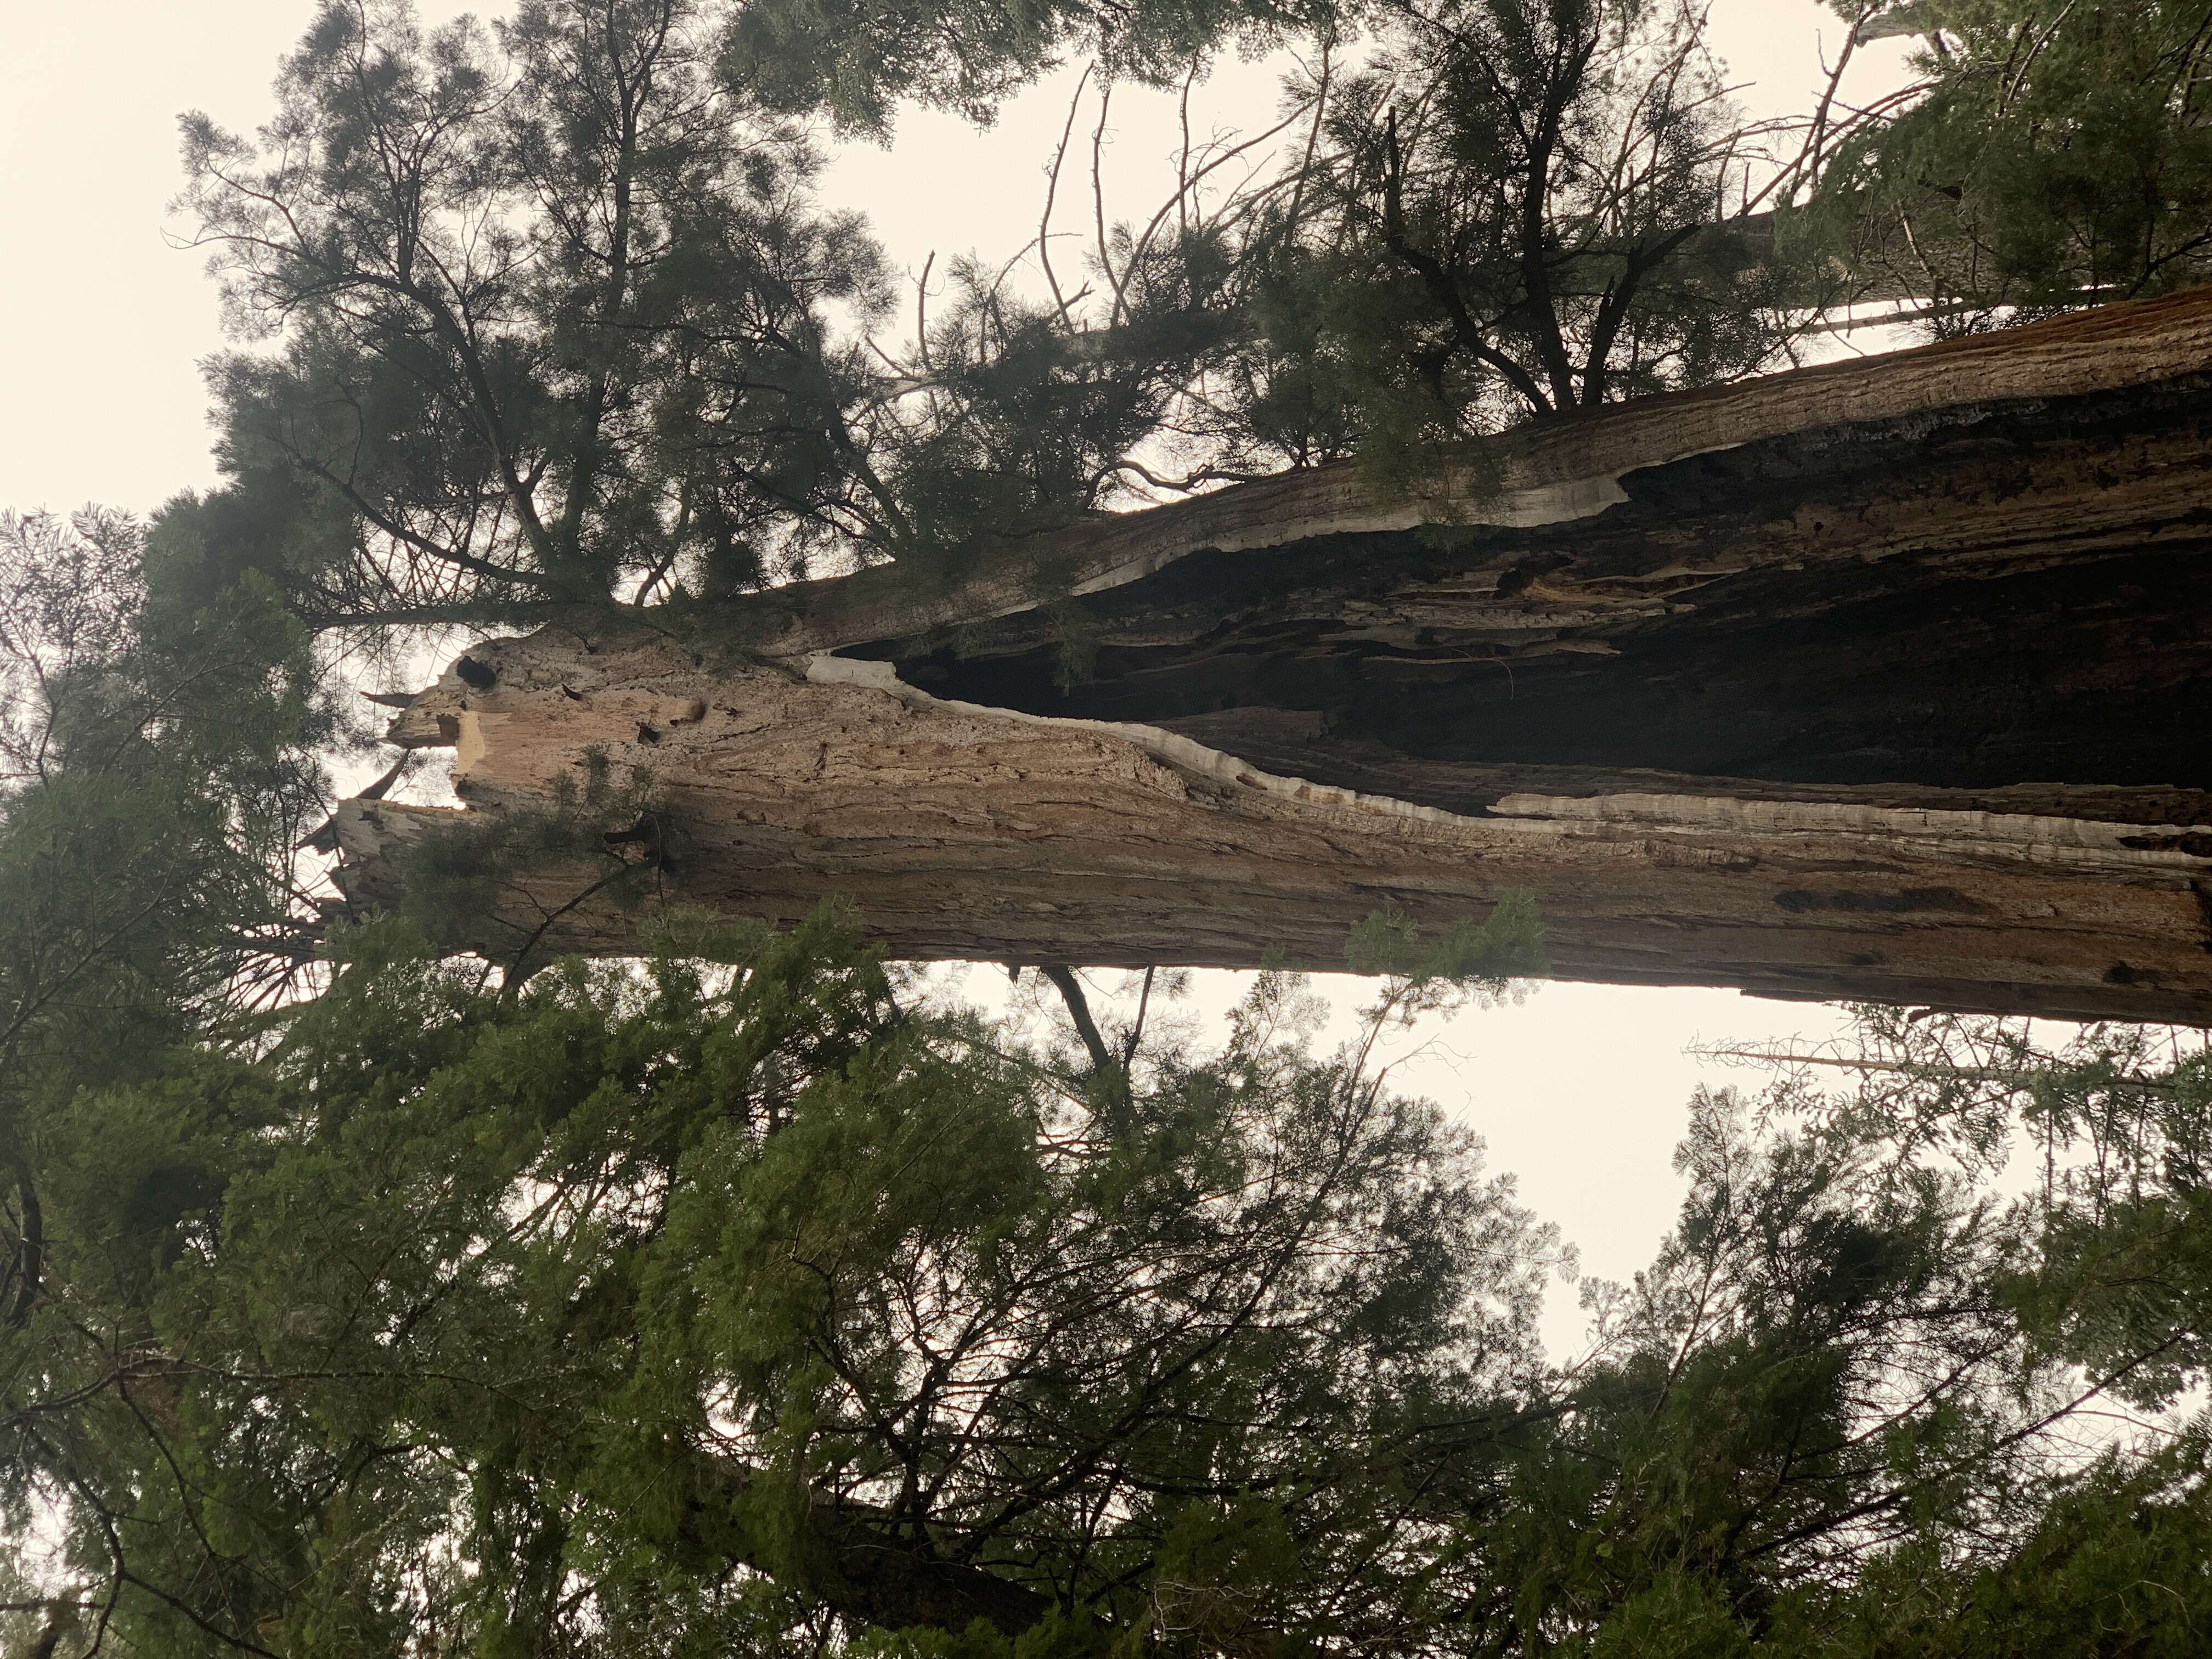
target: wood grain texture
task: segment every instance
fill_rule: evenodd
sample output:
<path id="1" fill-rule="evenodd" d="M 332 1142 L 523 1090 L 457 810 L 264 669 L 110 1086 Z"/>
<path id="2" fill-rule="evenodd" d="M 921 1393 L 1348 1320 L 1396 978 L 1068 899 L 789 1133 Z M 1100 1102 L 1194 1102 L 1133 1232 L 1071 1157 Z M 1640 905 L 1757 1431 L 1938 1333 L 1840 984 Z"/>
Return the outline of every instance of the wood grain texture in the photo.
<path id="1" fill-rule="evenodd" d="M 457 789 L 478 812 L 544 804 L 593 749 L 619 783 L 647 771 L 667 860 L 648 900 L 789 922 L 840 894 L 895 956 L 1032 963 L 1250 964 L 1266 950 L 1301 968 L 1340 968 L 1349 929 L 1373 909 L 1395 904 L 1431 925 L 1486 910 L 1507 887 L 1534 893 L 1560 975 L 1625 983 L 1727 984 L 1770 995 L 1863 997 L 2057 1014 L 2212 1020 L 2212 963 L 2203 884 L 2212 866 L 2162 828 L 2043 817 L 1656 794 L 1508 795 L 1484 818 L 1461 816 L 1271 775 L 1177 735 L 935 702 L 872 665 L 818 659 L 810 677 L 773 665 L 711 673 L 677 644 L 587 654 L 542 636 L 479 652 L 498 678 L 489 690 L 440 688 L 417 705 L 414 732 L 457 746 Z M 365 906 L 396 900 L 404 845 L 451 810 L 362 801 L 340 816 L 348 893 Z M 531 872 L 470 942 L 493 957 L 510 952 L 598 873 L 580 865 Z M 635 948 L 639 908 L 611 902 L 579 906 L 553 927 L 546 945 L 599 953 Z"/>

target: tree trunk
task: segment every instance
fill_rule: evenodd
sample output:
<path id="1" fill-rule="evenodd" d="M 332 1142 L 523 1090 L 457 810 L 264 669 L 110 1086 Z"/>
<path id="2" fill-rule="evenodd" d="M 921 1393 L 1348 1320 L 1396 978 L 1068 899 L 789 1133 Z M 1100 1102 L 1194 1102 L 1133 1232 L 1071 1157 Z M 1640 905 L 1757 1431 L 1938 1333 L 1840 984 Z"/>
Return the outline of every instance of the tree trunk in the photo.
<path id="1" fill-rule="evenodd" d="M 783 921 L 842 893 L 895 955 L 1035 963 L 1340 965 L 1346 929 L 1389 903 L 1431 922 L 1485 908 L 1508 886 L 1534 892 L 1563 976 L 2042 1013 L 2212 1021 L 2212 291 L 1639 404 L 1528 428 L 1405 477 L 1348 466 L 1291 474 L 1170 507 L 1091 521 L 980 557 L 956 578 L 890 567 L 705 608 L 572 619 L 474 651 L 399 717 L 397 741 L 458 747 L 457 787 L 473 811 L 514 822 L 598 766 L 651 801 L 651 827 L 616 848 L 652 856 L 650 881 L 573 901 L 601 874 L 590 857 L 524 869 L 462 932 L 483 951 L 633 948 L 641 913 L 672 900 Z M 361 904 L 397 900 L 416 847 L 452 811 L 359 801 L 337 820 L 345 890 Z"/>

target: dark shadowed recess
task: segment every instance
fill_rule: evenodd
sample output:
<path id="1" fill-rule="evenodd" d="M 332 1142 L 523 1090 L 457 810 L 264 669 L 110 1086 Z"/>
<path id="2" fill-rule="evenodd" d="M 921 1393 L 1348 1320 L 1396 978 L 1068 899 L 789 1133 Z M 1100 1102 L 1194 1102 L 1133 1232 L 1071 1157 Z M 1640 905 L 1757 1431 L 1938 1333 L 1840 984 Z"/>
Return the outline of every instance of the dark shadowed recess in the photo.
<path id="1" fill-rule="evenodd" d="M 1513 793 L 1683 792 L 2020 812 L 2177 825 L 2212 819 L 2212 400 L 2202 380 L 2081 398 L 1953 407 L 1935 416 L 1838 426 L 1735 447 L 1626 475 L 1625 501 L 1596 515 L 1531 530 L 1474 528 L 1328 537 L 1256 552 L 1194 554 L 1136 582 L 960 630 L 863 647 L 932 695 L 1036 714 L 1146 723 L 1178 731 L 1273 770 L 1472 813 Z"/>

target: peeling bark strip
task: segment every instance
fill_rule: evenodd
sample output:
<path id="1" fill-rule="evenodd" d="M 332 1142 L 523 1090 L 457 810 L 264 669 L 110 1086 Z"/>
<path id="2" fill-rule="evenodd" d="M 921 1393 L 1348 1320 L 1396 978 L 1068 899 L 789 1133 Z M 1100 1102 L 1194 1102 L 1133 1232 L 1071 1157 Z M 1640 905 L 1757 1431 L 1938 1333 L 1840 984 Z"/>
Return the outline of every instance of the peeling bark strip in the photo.
<path id="1" fill-rule="evenodd" d="M 1341 535 L 1407 531 L 1431 525 L 1528 527 L 1587 520 L 1623 500 L 1621 481 L 1627 474 L 1790 434 L 1838 434 L 1853 424 L 1972 422 L 1988 403 L 2081 397 L 2178 382 L 2212 371 L 2212 289 L 2087 312 L 2012 331 L 1971 337 L 1904 352 L 1846 360 L 1736 384 L 1648 399 L 1524 427 L 1440 463 L 1425 489 L 1377 479 L 1349 462 L 1291 472 L 1161 507 L 1088 521 L 980 556 L 955 582 L 896 564 L 750 595 L 717 615 L 714 636 L 726 647 L 792 658 L 896 639 L 1028 611 L 1043 596 L 1101 592 L 1151 574 L 1194 552 L 1249 553 Z"/>
<path id="2" fill-rule="evenodd" d="M 1432 922 L 1483 910 L 1508 886 L 1534 892 L 1563 976 L 2042 1013 L 2212 1021 L 2212 313 L 2209 291 L 1638 405 L 1515 434 L 1461 463 L 1439 495 L 1395 495 L 1349 469 L 1300 474 L 1041 538 L 945 586 L 895 568 L 756 596 L 662 634 L 604 617 L 479 647 L 398 717 L 397 741 L 457 749 L 457 789 L 477 812 L 541 805 L 596 752 L 618 783 L 644 768 L 665 817 L 658 899 L 787 921 L 842 893 L 896 956 L 1081 963 L 1340 966 L 1348 928 L 1385 903 Z M 396 899 L 405 846 L 452 811 L 362 800 L 341 810 L 342 881 L 358 902 Z M 474 945 L 507 955 L 602 872 L 532 870 Z M 576 904 L 544 933 L 549 947 L 616 952 L 634 944 L 637 916 L 610 899 Z M 1053 684 L 1071 611 L 1097 655 L 1072 691 Z"/>

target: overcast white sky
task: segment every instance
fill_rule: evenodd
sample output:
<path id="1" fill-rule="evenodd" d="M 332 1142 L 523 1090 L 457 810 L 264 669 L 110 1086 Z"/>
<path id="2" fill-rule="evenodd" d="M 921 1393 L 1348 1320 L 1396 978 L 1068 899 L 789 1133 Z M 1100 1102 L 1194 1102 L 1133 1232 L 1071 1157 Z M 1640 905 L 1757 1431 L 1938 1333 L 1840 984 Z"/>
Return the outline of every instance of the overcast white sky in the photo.
<path id="1" fill-rule="evenodd" d="M 199 107 L 231 129 L 252 129 L 269 113 L 270 78 L 309 16 L 308 0 L 0 0 L 0 507 L 69 509 L 94 501 L 146 513 L 178 490 L 215 483 L 198 362 L 222 347 L 213 291 L 196 255 L 165 240 L 166 204 L 178 190 L 176 115 Z M 1683 1051 L 1698 1038 L 1765 1041 L 1826 1036 L 1838 1024 L 1833 1011 L 1705 991 L 1559 986 L 1537 987 L 1522 1006 L 1478 1012 L 1419 1033 L 1393 1079 L 1462 1114 L 1489 1141 L 1492 1166 L 1518 1172 L 1524 1199 L 1564 1229 L 1591 1273 L 1624 1279 L 1648 1260 L 1680 1198 L 1669 1158 L 1695 1085 L 1747 1079 L 1701 1066 Z M 891 149 L 846 149 L 826 184 L 841 203 L 868 212 L 896 261 L 916 270 L 929 253 L 1009 252 L 1034 234 L 1044 161 L 1064 120 L 1072 70 L 1017 100 L 987 132 L 941 115 L 908 112 Z M 1802 110 L 1843 25 L 1814 0 L 1716 0 L 1712 33 L 1747 106 L 1760 115 Z M 1109 174 L 1134 182 L 1174 148 L 1170 101 L 1117 93 Z M 1231 63 L 1206 89 L 1200 128 L 1263 125 L 1274 102 L 1274 69 Z M 1547 1323 L 1554 1352 L 1572 1348 L 1580 1322 L 1565 1293 Z M 1201 975 L 1198 1005 L 1215 1008 L 1233 999 L 1241 975 Z M 425 19 L 504 9 L 428 0 Z M 1330 988 L 1340 1006 L 1362 1000 L 1350 981 Z M 1004 984 L 996 970 L 971 976 L 979 993 Z"/>

